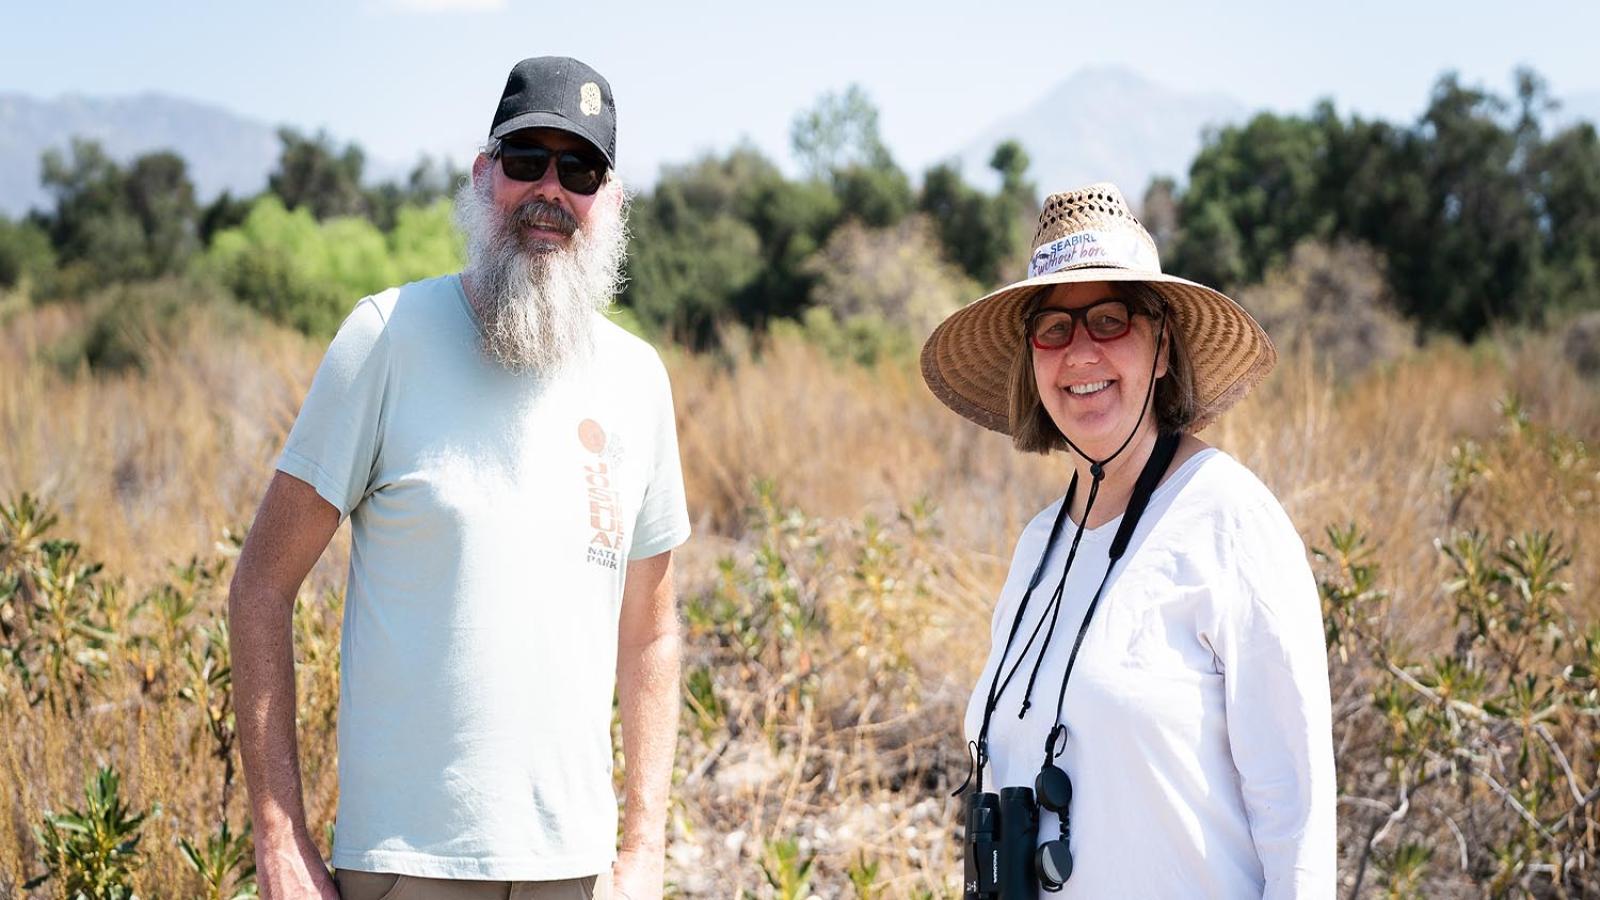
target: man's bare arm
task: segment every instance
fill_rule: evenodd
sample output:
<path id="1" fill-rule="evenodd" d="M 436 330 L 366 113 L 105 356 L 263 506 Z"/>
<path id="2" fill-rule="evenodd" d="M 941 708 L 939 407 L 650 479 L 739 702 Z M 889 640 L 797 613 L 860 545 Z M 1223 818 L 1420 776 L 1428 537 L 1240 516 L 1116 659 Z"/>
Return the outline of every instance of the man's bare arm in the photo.
<path id="1" fill-rule="evenodd" d="M 339 512 L 306 483 L 281 472 L 274 475 L 242 550 L 229 594 L 229 631 L 241 756 L 251 807 L 258 874 L 263 900 L 310 898 L 337 900 L 338 894 L 306 824 L 298 754 L 292 627 L 294 602 L 303 581 L 328 544 L 339 523 Z"/>
<path id="2" fill-rule="evenodd" d="M 655 900 L 661 894 L 668 801 L 676 742 L 680 699 L 680 635 L 672 582 L 671 551 L 628 563 L 619 628 L 617 679 L 625 762 L 624 781 L 624 817 L 615 888 L 617 897 L 635 900 Z"/>

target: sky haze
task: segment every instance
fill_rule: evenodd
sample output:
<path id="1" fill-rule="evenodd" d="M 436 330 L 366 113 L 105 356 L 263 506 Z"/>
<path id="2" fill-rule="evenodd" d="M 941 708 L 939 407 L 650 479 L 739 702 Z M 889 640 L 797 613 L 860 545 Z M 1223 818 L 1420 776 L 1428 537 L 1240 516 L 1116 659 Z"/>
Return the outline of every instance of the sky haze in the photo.
<path id="1" fill-rule="evenodd" d="M 578 56 L 608 76 L 618 97 L 620 168 L 631 180 L 652 180 L 659 166 L 748 139 L 787 165 L 789 121 L 822 93 L 859 82 L 882 110 L 882 133 L 901 164 L 916 173 L 1087 66 L 1119 65 L 1177 91 L 1223 93 L 1248 107 L 1303 113 L 1318 97 L 1333 97 L 1342 111 L 1408 121 L 1421 109 L 1438 74 L 1454 68 L 1469 82 L 1509 94 L 1513 68 L 1531 64 L 1559 96 L 1600 96 L 1592 39 L 1600 32 L 1600 3 L 1382 3 L 1365 0 L 1340 4 L 1134 2 L 1108 5 L 926 2 L 915 5 L 816 0 L 805 4 L 526 3 L 515 0 L 358 0 L 348 3 L 206 4 L 153 0 L 138 4 L 101 2 L 14 5 L 0 16 L 0 89 L 47 99 L 72 92 L 102 96 L 157 91 L 218 104 L 242 115 L 357 140 L 374 158 L 404 163 L 427 151 L 464 159 L 483 135 L 509 66 L 523 56 L 551 53 Z"/>

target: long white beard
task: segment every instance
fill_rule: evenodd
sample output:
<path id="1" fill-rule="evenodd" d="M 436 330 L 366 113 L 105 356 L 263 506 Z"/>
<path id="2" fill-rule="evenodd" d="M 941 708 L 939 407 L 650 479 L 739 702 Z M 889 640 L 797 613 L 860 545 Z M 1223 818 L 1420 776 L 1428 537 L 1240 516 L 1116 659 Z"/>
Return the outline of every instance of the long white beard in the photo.
<path id="1" fill-rule="evenodd" d="M 512 372 L 552 374 L 583 360 L 592 352 L 594 313 L 606 310 L 623 284 L 622 265 L 626 252 L 626 193 L 615 175 L 604 184 L 584 226 L 575 231 L 566 246 L 525 239 L 519 223 L 550 212 L 550 206 L 532 202 L 508 213 L 493 204 L 491 183 L 485 178 L 477 187 L 469 180 L 456 193 L 456 219 L 466 238 L 469 299 L 481 329 L 484 352 Z"/>

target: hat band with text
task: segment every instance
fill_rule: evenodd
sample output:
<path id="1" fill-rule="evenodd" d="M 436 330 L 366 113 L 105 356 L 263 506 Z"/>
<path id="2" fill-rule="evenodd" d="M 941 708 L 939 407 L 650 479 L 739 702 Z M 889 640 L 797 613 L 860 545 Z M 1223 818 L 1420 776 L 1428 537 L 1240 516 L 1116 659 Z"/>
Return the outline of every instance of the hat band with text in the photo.
<path id="1" fill-rule="evenodd" d="M 1159 261 L 1149 243 L 1134 233 L 1085 230 L 1075 232 L 1041 245 L 1034 251 L 1030 259 L 1028 277 L 1033 278 L 1054 273 L 1070 266 L 1090 265 L 1123 268 L 1148 271 L 1159 271 Z"/>

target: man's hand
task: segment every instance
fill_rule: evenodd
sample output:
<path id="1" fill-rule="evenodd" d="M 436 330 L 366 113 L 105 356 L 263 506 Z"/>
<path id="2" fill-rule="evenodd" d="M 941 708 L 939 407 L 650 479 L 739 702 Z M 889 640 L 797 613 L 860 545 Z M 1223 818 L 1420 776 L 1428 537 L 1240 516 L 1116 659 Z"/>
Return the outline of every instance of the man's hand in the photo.
<path id="1" fill-rule="evenodd" d="M 635 850 L 621 849 L 613 868 L 612 900 L 661 900 L 664 889 L 664 849 L 657 848 L 652 850 L 641 849 Z"/>
<path id="2" fill-rule="evenodd" d="M 340 900 L 340 894 L 334 881 L 314 845 L 307 839 L 279 849 L 258 843 L 255 854 L 260 900 Z"/>

